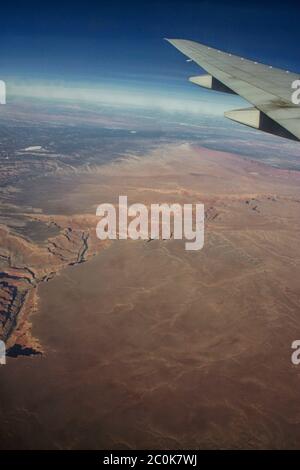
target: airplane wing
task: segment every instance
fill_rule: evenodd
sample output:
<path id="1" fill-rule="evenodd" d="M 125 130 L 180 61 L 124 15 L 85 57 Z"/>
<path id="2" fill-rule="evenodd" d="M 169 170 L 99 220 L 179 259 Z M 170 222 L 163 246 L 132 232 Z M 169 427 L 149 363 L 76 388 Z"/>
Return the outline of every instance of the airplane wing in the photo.
<path id="1" fill-rule="evenodd" d="M 251 103 L 254 107 L 226 112 L 225 116 L 233 120 L 251 127 L 294 140 L 300 141 L 300 106 L 293 104 L 291 99 L 293 91 L 292 86 L 293 81 L 300 79 L 299 75 L 270 66 L 265 65 L 209 47 L 193 41 L 176 39 L 167 39 L 171 44 L 209 73 L 198 77 L 190 77 L 190 81 L 196 84 L 213 90 L 237 94 Z"/>

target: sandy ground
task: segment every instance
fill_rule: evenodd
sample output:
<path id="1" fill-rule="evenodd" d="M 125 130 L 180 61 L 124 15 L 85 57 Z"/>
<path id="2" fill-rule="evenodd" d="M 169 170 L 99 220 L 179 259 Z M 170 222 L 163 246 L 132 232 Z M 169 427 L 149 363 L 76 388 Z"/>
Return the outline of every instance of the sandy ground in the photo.
<path id="1" fill-rule="evenodd" d="M 291 364 L 291 342 L 300 337 L 300 293 L 299 282 L 300 174 L 279 170 L 232 155 L 184 145 L 175 147 L 169 144 L 141 158 L 134 157 L 102 167 L 92 174 L 64 175 L 60 179 L 32 182 L 30 191 L 23 190 L 28 206 L 39 200 L 40 220 L 60 221 L 61 231 L 71 227 L 94 236 L 96 206 L 102 202 L 116 202 L 119 194 L 127 194 L 130 202 L 203 202 L 206 210 L 205 243 L 203 251 L 186 252 L 182 241 L 116 241 L 104 246 L 93 240 L 83 261 L 68 267 L 67 244 L 59 263 L 50 258 L 55 272 L 49 281 L 36 284 L 36 313 L 31 316 L 33 340 L 39 342 L 43 355 L 29 357 L 8 358 L 7 365 L 0 370 L 0 431 L 2 448 L 123 448 L 298 448 L 300 439 L 300 368 Z M 36 272 L 42 271 L 37 262 Z"/>

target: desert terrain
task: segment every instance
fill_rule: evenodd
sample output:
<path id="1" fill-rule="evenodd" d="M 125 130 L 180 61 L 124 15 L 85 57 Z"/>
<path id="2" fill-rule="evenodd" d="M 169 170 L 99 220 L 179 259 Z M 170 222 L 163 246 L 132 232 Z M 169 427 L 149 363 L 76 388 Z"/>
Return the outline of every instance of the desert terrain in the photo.
<path id="1" fill-rule="evenodd" d="M 9 207 L 1 222 L 1 332 L 9 348 L 7 365 L 1 368 L 0 407 L 1 448 L 73 449 L 208 448 L 298 448 L 300 438 L 300 370 L 291 363 L 291 342 L 300 337 L 299 239 L 300 219 L 300 172 L 275 168 L 251 159 L 182 142 L 161 144 L 143 154 L 128 152 L 125 157 L 81 171 L 63 167 L 57 173 L 20 181 L 10 189 Z M 120 194 L 127 194 L 129 203 L 205 203 L 205 242 L 203 250 L 189 252 L 184 250 L 184 242 L 175 240 L 99 241 L 96 237 L 96 206 L 103 202 L 116 203 Z"/>

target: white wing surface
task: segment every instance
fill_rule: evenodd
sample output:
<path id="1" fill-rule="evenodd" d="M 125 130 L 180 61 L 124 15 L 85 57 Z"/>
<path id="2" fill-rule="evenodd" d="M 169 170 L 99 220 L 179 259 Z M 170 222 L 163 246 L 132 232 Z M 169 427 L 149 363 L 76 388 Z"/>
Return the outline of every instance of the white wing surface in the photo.
<path id="1" fill-rule="evenodd" d="M 292 103 L 292 94 L 295 90 L 291 87 L 294 80 L 300 80 L 300 76 L 296 74 L 239 57 L 189 40 L 166 39 L 175 47 L 205 70 L 209 74 L 196 77 L 191 77 L 190 81 L 199 85 L 213 90 L 238 94 L 252 104 L 254 107 L 226 112 L 225 116 L 233 120 L 264 131 L 294 140 L 300 140 L 300 106 Z"/>

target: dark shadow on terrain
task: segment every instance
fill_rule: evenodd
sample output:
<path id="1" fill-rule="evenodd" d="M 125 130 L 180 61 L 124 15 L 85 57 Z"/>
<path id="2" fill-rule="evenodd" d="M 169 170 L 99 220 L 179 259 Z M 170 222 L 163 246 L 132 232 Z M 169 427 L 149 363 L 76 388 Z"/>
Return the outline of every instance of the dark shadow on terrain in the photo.
<path id="1" fill-rule="evenodd" d="M 41 355 L 41 352 L 37 351 L 32 348 L 26 347 L 22 347 L 21 345 L 15 344 L 15 345 L 8 349 L 6 355 L 9 357 L 13 357 L 15 358 L 21 356 L 26 356 Z"/>

